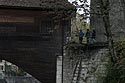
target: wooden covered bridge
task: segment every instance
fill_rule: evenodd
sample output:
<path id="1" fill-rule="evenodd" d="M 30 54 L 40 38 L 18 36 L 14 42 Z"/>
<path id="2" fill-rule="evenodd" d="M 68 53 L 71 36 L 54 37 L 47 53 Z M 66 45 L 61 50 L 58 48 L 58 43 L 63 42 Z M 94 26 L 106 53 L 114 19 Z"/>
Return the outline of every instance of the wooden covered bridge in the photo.
<path id="1" fill-rule="evenodd" d="M 1 0 L 0 3 L 0 59 L 3 59 L 8 61 L 20 67 L 35 77 L 40 81 L 43 83 L 56 83 L 56 55 L 62 55 L 63 36 L 64 34 L 65 28 L 70 28 L 70 18 L 66 18 L 74 12 L 75 12 L 75 8 L 65 0 L 38 0 Z"/>

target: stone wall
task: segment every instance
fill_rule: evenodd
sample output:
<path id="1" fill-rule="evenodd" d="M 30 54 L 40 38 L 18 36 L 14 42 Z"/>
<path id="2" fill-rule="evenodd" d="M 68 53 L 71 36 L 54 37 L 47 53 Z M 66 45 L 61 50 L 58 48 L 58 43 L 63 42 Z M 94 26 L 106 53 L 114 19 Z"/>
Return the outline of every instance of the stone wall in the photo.
<path id="1" fill-rule="evenodd" d="M 66 55 L 64 55 L 63 70 L 63 83 L 71 83 L 73 77 L 73 73 L 75 65 L 76 65 L 76 61 L 78 60 L 78 56 L 80 56 L 82 59 L 81 70 L 80 72 L 79 83 L 102 83 L 103 80 L 101 79 L 104 78 L 106 75 L 106 65 L 108 62 L 108 49 L 104 48 L 100 49 L 98 49 L 92 50 L 88 52 L 85 52 L 79 55 L 78 53 L 76 56 L 74 52 L 73 55 L 74 53 L 74 57 L 72 60 L 70 54 Z M 72 52 L 70 50 L 70 52 L 72 56 Z"/>
<path id="2" fill-rule="evenodd" d="M 111 29 L 113 36 L 114 40 L 117 40 L 115 41 L 119 40 L 120 37 L 124 36 L 125 32 L 125 27 L 124 29 L 125 25 L 125 22 L 124 24 L 125 18 L 125 13 L 124 0 L 110 0 L 110 10 L 109 12 L 110 16 L 109 14 L 110 19 Z M 96 30 L 97 34 L 97 41 L 100 42 L 105 42 L 107 40 L 105 34 L 104 36 L 105 30 L 104 23 L 102 17 L 102 15 L 98 15 L 94 13 L 99 13 L 97 12 L 101 10 L 97 7 L 100 5 L 100 0 L 91 0 L 91 5 L 92 7 L 91 12 L 92 12 L 91 16 L 90 20 L 91 18 L 91 28 Z"/>
<path id="3" fill-rule="evenodd" d="M 91 12 L 92 13 L 90 19 L 90 27 L 91 29 L 95 29 L 96 31 L 96 35 L 97 33 L 96 38 L 97 42 L 101 42 L 106 41 L 106 39 L 105 34 L 104 36 L 105 30 L 103 20 L 101 16 L 94 13 L 98 12 L 97 4 L 99 3 L 99 0 L 91 0 L 91 9 L 92 7 Z"/>
<path id="4" fill-rule="evenodd" d="M 98 50 L 91 51 L 90 54 L 91 57 L 89 59 L 85 59 L 83 58 L 82 62 L 82 66 L 81 71 L 80 78 L 79 82 L 82 83 L 102 83 L 103 81 L 102 77 L 103 79 L 106 75 L 106 64 L 108 64 L 108 57 L 109 59 L 108 54 L 108 50 L 106 49 L 96 49 Z"/>
<path id="5" fill-rule="evenodd" d="M 73 76 L 73 72 L 78 59 L 77 53 L 76 55 L 72 50 L 64 50 L 64 54 L 63 63 L 63 83 L 70 83 L 72 80 Z"/>

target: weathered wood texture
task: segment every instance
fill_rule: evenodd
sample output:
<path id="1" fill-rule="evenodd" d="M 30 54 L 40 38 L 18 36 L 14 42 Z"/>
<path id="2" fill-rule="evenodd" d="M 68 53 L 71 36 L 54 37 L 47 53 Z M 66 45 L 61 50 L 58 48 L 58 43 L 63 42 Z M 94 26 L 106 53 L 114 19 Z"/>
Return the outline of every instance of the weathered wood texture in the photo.
<path id="1" fill-rule="evenodd" d="M 56 19 L 56 20 L 52 18 L 56 15 L 48 13 L 45 13 L 41 11 L 16 10 L 10 9 L 9 10 L 5 9 L 1 9 L 0 12 L 0 59 L 3 59 L 13 63 L 20 67 L 35 77 L 43 83 L 56 83 L 56 55 L 62 55 L 62 46 L 63 40 L 62 42 L 63 32 L 63 22 L 61 18 Z"/>

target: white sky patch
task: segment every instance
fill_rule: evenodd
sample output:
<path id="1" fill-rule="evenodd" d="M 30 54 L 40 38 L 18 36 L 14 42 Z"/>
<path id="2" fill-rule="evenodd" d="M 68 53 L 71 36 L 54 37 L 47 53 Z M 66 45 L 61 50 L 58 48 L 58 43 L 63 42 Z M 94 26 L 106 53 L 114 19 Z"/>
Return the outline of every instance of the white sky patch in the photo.
<path id="1" fill-rule="evenodd" d="M 79 0 L 67 0 L 72 3 L 73 1 L 77 1 L 79 5 L 81 4 Z M 90 5 L 90 1 L 92 0 L 87 0 L 89 5 Z"/>
<path id="2" fill-rule="evenodd" d="M 82 14 L 84 14 L 84 12 L 83 8 L 77 8 L 77 13 Z M 67 0 L 71 3 L 75 1 L 79 2 L 78 3 L 78 5 L 84 4 L 82 3 L 78 0 Z M 86 20 L 88 24 L 90 20 L 89 19 L 88 17 Z M 90 6 L 90 1 L 92 0 L 87 0 L 89 6 Z M 89 7 L 85 9 L 91 10 L 90 9 L 90 8 Z M 89 14 L 88 16 L 90 16 Z M 84 1 L 85 0 L 83 0 L 83 1 Z"/>
<path id="3" fill-rule="evenodd" d="M 77 8 L 78 10 L 76 11 L 80 14 L 83 14 L 84 13 L 82 8 Z M 71 4 L 73 1 L 77 1 L 78 2 L 78 6 L 79 5 L 83 4 L 78 0 L 68 0 Z M 86 0 L 88 1 L 88 5 L 90 5 L 90 1 L 92 0 Z M 89 8 L 88 7 L 88 9 L 89 9 Z M 81 11 L 80 12 L 80 10 L 81 10 Z"/>

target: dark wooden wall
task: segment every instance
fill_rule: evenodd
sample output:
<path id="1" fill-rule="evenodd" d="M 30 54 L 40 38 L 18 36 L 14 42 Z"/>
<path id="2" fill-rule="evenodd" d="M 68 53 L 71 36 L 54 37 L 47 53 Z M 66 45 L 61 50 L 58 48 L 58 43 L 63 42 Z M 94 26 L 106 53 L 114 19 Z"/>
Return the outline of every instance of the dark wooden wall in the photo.
<path id="1" fill-rule="evenodd" d="M 41 11 L 16 10 L 8 9 L 10 10 L 5 9 L 1 9 L 0 12 L 0 59 L 3 59 L 13 63 L 22 68 L 29 73 L 35 77 L 43 83 L 56 83 L 56 55 L 62 55 L 62 43 L 63 43 L 62 39 L 63 35 L 62 37 L 63 28 L 61 19 L 53 19 L 54 16 L 55 15 L 50 13 Z"/>

